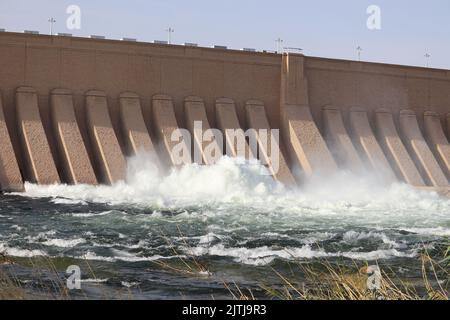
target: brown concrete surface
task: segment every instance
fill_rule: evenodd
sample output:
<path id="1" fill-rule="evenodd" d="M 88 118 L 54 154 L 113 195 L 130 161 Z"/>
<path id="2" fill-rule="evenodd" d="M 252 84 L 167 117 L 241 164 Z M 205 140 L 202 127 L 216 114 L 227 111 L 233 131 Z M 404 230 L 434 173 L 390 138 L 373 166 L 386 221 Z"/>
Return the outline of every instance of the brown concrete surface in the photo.
<path id="1" fill-rule="evenodd" d="M 27 150 L 16 115 L 16 88 L 31 85 L 36 91 L 42 126 L 45 132 L 58 169 L 63 166 L 53 145 L 54 136 L 50 113 L 50 92 L 55 88 L 69 88 L 73 93 L 73 103 L 79 128 L 95 171 L 98 171 L 96 144 L 91 145 L 84 93 L 95 88 L 105 93 L 111 123 L 121 147 L 125 149 L 126 139 L 122 137 L 119 95 L 125 91 L 135 92 L 139 96 L 146 126 L 153 131 L 152 100 L 154 95 L 163 92 L 173 99 L 173 114 L 181 127 L 185 119 L 184 100 L 187 96 L 202 97 L 211 127 L 216 127 L 216 97 L 228 97 L 235 102 L 236 116 L 241 124 L 245 123 L 245 103 L 253 98 L 264 103 L 269 124 L 273 128 L 282 128 L 285 138 L 283 146 L 289 148 L 289 161 L 299 163 L 297 154 L 301 155 L 300 139 L 311 140 L 309 135 L 299 138 L 294 132 L 291 140 L 289 120 L 287 121 L 285 106 L 308 106 L 312 125 L 320 130 L 324 128 L 322 108 L 325 104 L 339 106 L 343 119 L 347 121 L 352 106 L 362 106 L 371 117 L 380 106 L 388 106 L 395 118 L 406 105 L 420 116 L 417 120 L 420 127 L 424 127 L 422 114 L 426 111 L 436 112 L 444 123 L 450 107 L 450 72 L 446 70 L 312 57 L 295 54 L 279 54 L 217 49 L 107 40 L 0 32 L 0 88 L 2 92 L 4 115 L 13 149 L 24 177 L 32 176 L 31 162 L 22 150 Z M 325 160 L 320 157 L 316 161 L 319 167 L 331 157 L 325 156 Z M 424 180 L 428 183 L 424 170 L 415 163 Z"/>
<path id="2" fill-rule="evenodd" d="M 429 147 L 433 152 L 435 156 L 448 178 L 450 177 L 450 145 L 445 134 L 441 124 L 440 116 L 436 113 L 431 111 L 424 112 L 424 128 L 425 136 L 428 142 Z"/>
<path id="3" fill-rule="evenodd" d="M 130 156 L 135 155 L 141 152 L 150 154 L 155 162 L 156 161 L 158 166 L 160 166 L 159 160 L 156 156 L 156 151 L 146 126 L 143 116 L 140 100 L 137 94 L 129 92 L 124 92 L 119 96 L 120 115 L 123 134 L 128 154 Z"/>
<path id="4" fill-rule="evenodd" d="M 95 153 L 97 164 L 100 170 L 99 174 L 102 182 L 109 184 L 125 179 L 126 171 L 126 162 L 121 150 L 118 140 L 115 133 L 110 119 L 106 97 L 104 92 L 94 90 L 86 92 L 86 116 L 89 134 Z"/>
<path id="5" fill-rule="evenodd" d="M 281 61 L 282 66 L 281 69 L 281 80 L 280 84 L 281 88 L 280 101 L 281 106 L 286 105 L 309 105 L 309 100 L 307 82 L 304 71 L 305 67 L 305 56 L 298 54 L 283 54 Z"/>
<path id="6" fill-rule="evenodd" d="M 278 141 L 278 145 L 272 145 L 272 140 L 270 137 L 270 131 L 271 129 L 268 121 L 263 102 L 256 100 L 250 100 L 246 103 L 247 119 L 248 127 L 255 130 L 257 144 L 259 150 L 259 154 L 257 150 L 252 150 L 254 155 L 259 155 L 259 159 L 265 164 L 266 164 L 275 179 L 288 186 L 295 186 L 296 184 L 295 180 L 282 153 L 280 146 L 281 141 Z M 274 168 L 271 161 L 273 157 L 277 157 L 278 164 L 278 168 Z M 258 130 L 266 130 L 266 137 L 264 138 L 260 136 Z M 276 153 L 277 154 L 272 154 L 272 147 Z M 281 139 L 280 134 L 279 135 L 279 139 Z"/>
<path id="7" fill-rule="evenodd" d="M 286 105 L 282 107 L 281 114 L 283 140 L 287 144 L 291 159 L 294 163 L 294 165 L 299 164 L 303 170 L 308 175 L 315 174 L 329 174 L 337 171 L 337 165 L 317 127 L 312 117 L 308 106 L 292 105 Z"/>
<path id="8" fill-rule="evenodd" d="M 66 183 L 77 184 L 81 183 L 88 184 L 97 184 L 97 180 L 76 120 L 71 91 L 66 89 L 54 89 L 51 93 L 50 104 L 54 134 L 57 142 L 60 158 L 63 165 L 64 175 Z"/>
<path id="9" fill-rule="evenodd" d="M 16 107 L 19 135 L 21 139 L 23 156 L 24 156 L 27 170 L 26 175 L 26 180 L 32 182 L 40 184 L 46 184 L 60 183 L 60 179 L 56 167 L 41 120 L 38 104 L 38 98 L 35 90 L 30 87 L 19 87 L 16 91 Z"/>
<path id="10" fill-rule="evenodd" d="M 345 127 L 340 110 L 334 106 L 328 105 L 323 108 L 323 123 L 325 139 L 331 145 L 330 150 L 341 165 L 356 172 L 360 172 L 364 167 L 359 155 Z"/>
<path id="11" fill-rule="evenodd" d="M 447 138 L 450 139 L 450 113 L 448 113 L 447 115 L 446 113 L 445 121 L 447 130 L 445 131 L 446 133 Z"/>
<path id="12" fill-rule="evenodd" d="M 23 183 L 22 178 L 16 157 L 14 152 L 9 133 L 7 128 L 3 110 L 2 98 L 0 93 L 0 191 L 13 192 L 19 191 L 23 191 Z"/>
<path id="13" fill-rule="evenodd" d="M 214 102 L 217 97 L 230 97 L 235 101 L 239 120 L 243 123 L 245 119 L 245 101 L 256 99 L 264 102 L 269 122 L 274 129 L 280 127 L 280 98 L 285 95 L 280 92 L 280 72 L 288 71 L 289 87 L 296 89 L 289 91 L 286 104 L 308 105 L 318 127 L 322 129 L 321 118 L 322 106 L 329 104 L 338 105 L 346 119 L 350 106 L 363 106 L 370 113 L 382 106 L 388 106 L 395 115 L 406 105 L 420 114 L 427 110 L 437 112 L 442 116 L 449 113 L 450 99 L 450 73 L 446 70 L 387 64 L 321 58 L 292 54 L 283 55 L 270 53 L 212 49 L 199 47 L 193 48 L 176 45 L 161 45 L 149 43 L 91 39 L 76 37 L 60 37 L 4 32 L 0 34 L 0 58 L 1 64 L 0 87 L 4 94 L 4 107 L 9 129 L 14 121 L 8 114 L 13 111 L 15 88 L 25 85 L 33 86 L 41 97 L 47 96 L 53 88 L 64 87 L 73 91 L 76 109 L 83 93 L 94 88 L 104 91 L 109 99 L 116 99 L 124 90 L 134 92 L 140 96 L 143 108 L 148 110 L 152 95 L 162 92 L 173 97 L 178 122 L 184 118 L 182 102 L 187 95 L 200 96 L 204 100 L 211 126 L 216 127 L 214 120 Z M 18 148 L 15 133 L 11 132 L 14 148 Z M 283 65 L 283 59 L 289 60 Z"/>
<path id="14" fill-rule="evenodd" d="M 215 136 L 210 138 L 211 140 L 203 138 L 204 132 L 211 129 L 209 124 L 203 99 L 195 96 L 189 96 L 184 99 L 185 108 L 186 126 L 191 134 L 194 151 L 194 162 L 210 165 L 215 163 L 222 155 L 222 149 L 223 141 L 217 140 Z M 194 130 L 194 122 L 199 121 L 203 124 L 201 130 Z M 200 159 L 195 159 L 196 151 L 200 157 Z"/>
<path id="15" fill-rule="evenodd" d="M 164 153 L 164 157 L 167 165 L 180 166 L 184 164 L 189 164 L 192 162 L 191 155 L 191 149 L 187 142 L 180 136 L 175 136 L 178 140 L 171 138 L 174 131 L 179 129 L 176 117 L 175 116 L 172 98 L 166 95 L 159 94 L 154 96 L 153 97 L 152 104 L 154 127 L 159 141 L 158 142 L 160 148 Z M 178 150 L 180 153 L 174 152 Z M 178 145 L 180 148 L 176 149 Z"/>
<path id="16" fill-rule="evenodd" d="M 444 187 L 449 185 L 448 181 L 427 144 L 422 134 L 414 111 L 410 110 L 402 110 L 400 113 L 399 123 L 400 121 L 400 129 L 403 140 L 413 158 L 418 166 L 420 166 L 427 177 L 432 186 L 440 187 Z"/>
<path id="17" fill-rule="evenodd" d="M 218 128 L 222 131 L 225 141 L 225 148 L 224 153 L 231 157 L 244 157 L 247 159 L 253 159 L 254 157 L 245 138 L 245 134 L 240 125 L 237 115 L 234 101 L 229 98 L 220 98 L 216 100 L 216 120 Z M 239 140 L 242 143 L 238 143 Z"/>
<path id="18" fill-rule="evenodd" d="M 414 163 L 407 151 L 396 129 L 392 113 L 386 109 L 380 109 L 375 112 L 375 121 L 377 134 L 380 144 L 392 166 L 396 171 L 398 176 L 408 183 L 414 186 L 425 186 L 425 183 Z"/>
<path id="19" fill-rule="evenodd" d="M 353 108 L 350 112 L 350 123 L 351 133 L 358 150 L 369 163 L 370 168 L 374 169 L 376 173 L 390 180 L 396 180 L 396 177 L 392 169 L 375 136 L 374 135 L 368 119 L 367 114 L 362 108 Z"/>

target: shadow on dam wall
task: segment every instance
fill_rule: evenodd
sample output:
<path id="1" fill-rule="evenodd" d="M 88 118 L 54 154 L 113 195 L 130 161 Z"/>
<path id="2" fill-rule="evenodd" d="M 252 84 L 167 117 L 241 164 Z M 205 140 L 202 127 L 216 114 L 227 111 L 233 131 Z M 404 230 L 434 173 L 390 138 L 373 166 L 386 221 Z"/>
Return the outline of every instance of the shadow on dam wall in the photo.
<path id="1" fill-rule="evenodd" d="M 194 132 L 193 121 L 202 121 L 204 130 L 215 127 L 223 132 L 227 129 L 281 129 L 279 171 L 272 170 L 269 160 L 268 169 L 276 179 L 290 185 L 300 184 L 305 176 L 336 171 L 339 167 L 364 168 L 421 188 L 448 189 L 450 174 L 450 145 L 448 141 L 450 125 L 450 71 L 434 69 L 318 58 L 292 54 L 278 54 L 82 38 L 11 33 L 0 33 L 0 187 L 2 191 L 22 191 L 24 180 L 40 184 L 62 183 L 111 184 L 125 177 L 126 158 L 141 150 L 152 151 L 159 156 L 154 160 L 161 168 L 175 165 L 170 151 L 173 146 L 170 136 L 177 127 Z M 199 148 L 203 164 L 212 163 L 203 152 L 204 147 L 194 136 L 194 148 Z M 230 145 L 230 155 L 234 156 L 237 146 L 224 134 L 224 144 Z M 265 148 L 257 136 L 258 148 Z M 263 157 L 268 157 L 268 150 L 262 150 Z M 252 151 L 245 145 L 249 158 Z M 299 176 L 294 168 L 301 168 Z"/>

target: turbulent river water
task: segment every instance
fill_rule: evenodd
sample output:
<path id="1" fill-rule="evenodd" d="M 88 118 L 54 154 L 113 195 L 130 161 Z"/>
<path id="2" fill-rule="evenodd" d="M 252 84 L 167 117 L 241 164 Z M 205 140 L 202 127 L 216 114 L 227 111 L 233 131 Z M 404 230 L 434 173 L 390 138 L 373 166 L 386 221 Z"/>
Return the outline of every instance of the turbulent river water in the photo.
<path id="1" fill-rule="evenodd" d="M 80 297 L 118 297 L 125 292 L 135 298 L 163 299 L 174 298 L 232 298 L 224 282 L 253 290 L 255 295 L 264 296 L 261 285 L 279 286 L 283 283 L 273 269 L 288 271 L 294 276 L 293 265 L 311 262 L 318 258 L 348 262 L 362 261 L 377 262 L 411 278 L 420 278 L 419 254 L 424 247 L 430 249 L 450 235 L 450 200 L 431 192 L 419 191 L 401 183 L 385 184 L 368 174 L 356 176 L 344 171 L 331 176 L 314 178 L 295 190 L 289 190 L 262 173 L 266 169 L 256 164 L 244 163 L 224 157 L 218 164 L 209 167 L 190 165 L 162 176 L 147 157 L 129 159 L 127 181 L 110 186 L 64 185 L 40 186 L 26 183 L 26 192 L 0 195 L 0 252 L 14 259 L 15 263 L 0 266 L 13 274 L 26 289 L 33 290 L 47 275 L 37 274 L 32 262 L 35 258 L 46 257 L 63 279 L 67 278 L 65 271 L 69 265 L 80 266 L 82 280 Z M 195 261 L 205 266 L 207 271 L 196 267 Z"/>

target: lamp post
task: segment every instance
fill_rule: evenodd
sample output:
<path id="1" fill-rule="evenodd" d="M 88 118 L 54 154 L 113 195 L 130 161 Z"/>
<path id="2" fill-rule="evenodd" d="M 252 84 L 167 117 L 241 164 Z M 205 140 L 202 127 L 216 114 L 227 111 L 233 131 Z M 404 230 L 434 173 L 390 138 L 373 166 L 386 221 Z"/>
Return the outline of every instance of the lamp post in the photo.
<path id="1" fill-rule="evenodd" d="M 175 30 L 170 27 L 167 29 L 166 30 L 167 34 L 168 32 L 168 44 L 171 44 L 171 35 Z"/>
<path id="2" fill-rule="evenodd" d="M 277 43 L 277 53 L 282 53 L 282 48 L 283 40 L 280 38 L 279 37 L 276 41 Z"/>
<path id="3" fill-rule="evenodd" d="M 364 50 L 359 46 L 356 48 L 358 56 L 358 61 L 361 61 L 361 52 Z"/>
<path id="4" fill-rule="evenodd" d="M 53 33 L 53 24 L 56 23 L 56 20 L 52 17 L 48 19 L 48 21 L 51 25 L 50 30 L 50 34 L 52 37 Z"/>
<path id="5" fill-rule="evenodd" d="M 426 58 L 426 67 L 429 68 L 429 60 L 431 56 L 429 53 L 427 53 L 423 56 Z"/>

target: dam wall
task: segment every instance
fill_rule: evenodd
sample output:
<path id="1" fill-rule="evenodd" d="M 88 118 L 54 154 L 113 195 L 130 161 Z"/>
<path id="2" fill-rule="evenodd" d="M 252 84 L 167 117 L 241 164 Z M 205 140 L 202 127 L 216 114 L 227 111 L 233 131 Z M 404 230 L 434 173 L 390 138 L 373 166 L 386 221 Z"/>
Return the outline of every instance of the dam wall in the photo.
<path id="1" fill-rule="evenodd" d="M 167 152 L 172 147 L 169 136 L 176 127 L 192 131 L 192 121 L 207 119 L 206 127 L 223 129 L 229 113 L 233 113 L 233 128 L 248 129 L 251 125 L 280 130 L 283 175 L 291 182 L 293 174 L 300 185 L 304 176 L 322 172 L 332 172 L 341 167 L 350 167 L 355 163 L 418 186 L 448 187 L 450 155 L 448 151 L 450 100 L 450 71 L 434 69 L 309 57 L 296 54 L 281 54 L 97 39 L 2 32 L 0 36 L 0 110 L 0 157 L 0 188 L 4 191 L 21 190 L 23 181 L 39 183 L 112 183 L 125 178 L 126 157 L 136 154 L 140 150 L 157 150 L 159 166 L 169 168 L 175 164 Z M 258 121 L 247 107 L 258 101 Z M 231 108 L 225 113 L 224 102 Z M 209 160 L 200 152 L 205 163 Z M 202 143 L 193 142 L 200 148 Z"/>

